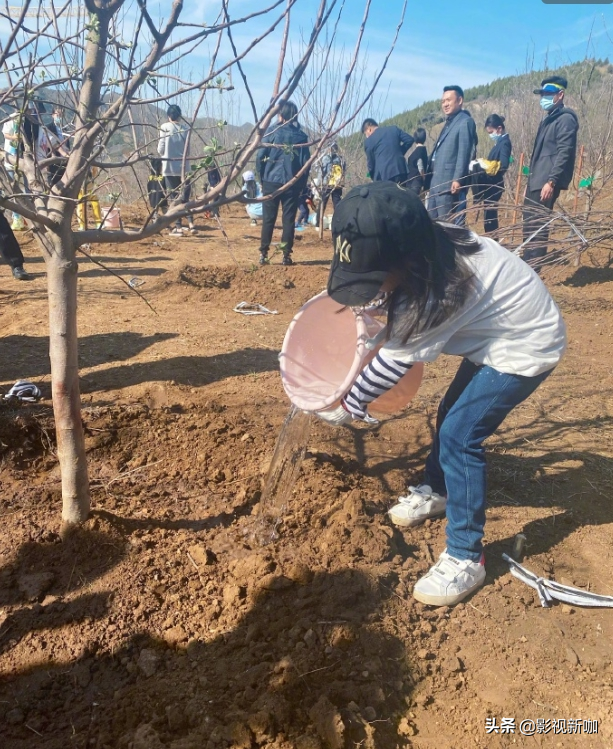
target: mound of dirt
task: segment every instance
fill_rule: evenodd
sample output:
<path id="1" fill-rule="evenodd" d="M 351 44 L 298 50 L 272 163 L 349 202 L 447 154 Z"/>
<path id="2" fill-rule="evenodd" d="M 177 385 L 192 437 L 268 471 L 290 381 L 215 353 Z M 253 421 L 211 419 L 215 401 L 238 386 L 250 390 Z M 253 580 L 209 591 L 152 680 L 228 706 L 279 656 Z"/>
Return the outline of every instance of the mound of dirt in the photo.
<path id="1" fill-rule="evenodd" d="M 309 299 L 322 291 L 326 286 L 328 274 L 327 268 L 268 266 L 247 270 L 236 268 L 222 268 L 211 266 L 200 267 L 186 266 L 179 271 L 178 278 L 179 283 L 186 284 L 202 291 L 202 298 L 207 301 L 214 299 L 216 303 L 223 302 L 224 296 L 229 296 L 232 300 L 259 303 L 269 308 L 273 305 L 284 310 L 296 310 Z"/>

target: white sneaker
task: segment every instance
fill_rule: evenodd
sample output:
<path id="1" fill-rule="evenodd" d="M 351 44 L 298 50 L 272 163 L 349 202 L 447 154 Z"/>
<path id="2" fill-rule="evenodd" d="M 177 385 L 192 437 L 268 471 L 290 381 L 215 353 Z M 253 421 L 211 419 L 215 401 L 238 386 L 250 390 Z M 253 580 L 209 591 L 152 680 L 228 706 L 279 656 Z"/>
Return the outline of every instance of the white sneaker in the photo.
<path id="1" fill-rule="evenodd" d="M 449 555 L 445 549 L 436 564 L 421 578 L 416 583 L 413 590 L 413 597 L 422 603 L 434 606 L 454 605 L 460 602 L 483 584 L 485 579 L 484 555 L 479 562 L 473 562 L 469 560 L 459 560 Z"/>
<path id="2" fill-rule="evenodd" d="M 390 519 L 397 527 L 410 527 L 418 525 L 427 519 L 439 516 L 445 513 L 447 498 L 432 491 L 429 485 L 422 484 L 417 487 L 409 487 L 409 494 L 399 497 L 398 503 L 391 508 L 388 512 Z"/>
<path id="3" fill-rule="evenodd" d="M 169 236 L 181 237 L 185 236 L 183 231 L 182 228 L 176 227 L 174 229 L 169 232 Z"/>

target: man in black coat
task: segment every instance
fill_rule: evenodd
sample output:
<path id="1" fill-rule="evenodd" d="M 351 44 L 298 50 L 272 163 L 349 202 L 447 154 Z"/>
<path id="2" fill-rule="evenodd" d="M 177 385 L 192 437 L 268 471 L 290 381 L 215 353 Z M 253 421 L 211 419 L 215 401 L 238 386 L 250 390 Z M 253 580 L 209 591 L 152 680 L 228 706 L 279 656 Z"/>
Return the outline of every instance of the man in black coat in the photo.
<path id="1" fill-rule="evenodd" d="M 442 110 L 446 117 L 444 126 L 431 153 L 428 172 L 431 176 L 427 206 L 428 211 L 432 219 L 454 222 L 459 225 L 465 225 L 465 213 L 467 198 L 467 182 L 470 161 L 475 157 L 478 140 L 475 123 L 469 112 L 463 109 L 464 90 L 458 86 L 444 86 L 442 100 Z"/>
<path id="2" fill-rule="evenodd" d="M 414 138 L 396 126 L 380 126 L 374 119 L 368 118 L 362 123 L 362 132 L 365 136 L 364 147 L 367 160 L 368 174 L 373 181 L 392 181 L 402 185 L 407 179 L 407 164 L 404 156 L 414 142 Z"/>
<path id="3" fill-rule="evenodd" d="M 283 186 L 292 180 L 310 158 L 309 139 L 297 121 L 297 107 L 293 102 L 285 100 L 279 102 L 279 113 L 278 122 L 269 127 L 263 138 L 264 145 L 258 150 L 256 160 L 256 170 L 260 177 L 264 195 L 267 196 L 282 190 Z M 293 265 L 291 256 L 295 234 L 295 225 L 299 196 L 308 180 L 308 169 L 298 181 L 275 196 L 262 203 L 263 213 L 259 264 L 269 264 L 268 255 L 280 203 L 282 207 L 282 237 L 279 246 L 283 254 L 282 265 Z"/>
<path id="4" fill-rule="evenodd" d="M 540 88 L 534 90 L 534 94 L 541 95 L 540 106 L 547 113 L 539 125 L 530 164 L 530 172 L 524 202 L 523 215 L 524 261 L 540 258 L 546 256 L 549 230 L 547 213 L 551 211 L 561 191 L 568 189 L 573 177 L 577 143 L 578 119 L 576 113 L 564 105 L 564 97 L 567 86 L 567 79 L 559 76 L 550 76 L 542 81 Z M 532 240 L 528 241 L 538 229 L 538 233 Z"/>

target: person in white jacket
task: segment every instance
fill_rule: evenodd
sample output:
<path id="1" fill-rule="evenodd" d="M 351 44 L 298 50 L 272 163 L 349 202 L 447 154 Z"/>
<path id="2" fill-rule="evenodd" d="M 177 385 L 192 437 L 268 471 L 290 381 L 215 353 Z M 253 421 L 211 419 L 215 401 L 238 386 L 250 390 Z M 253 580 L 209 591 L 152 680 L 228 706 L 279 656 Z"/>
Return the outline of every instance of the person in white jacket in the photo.
<path id="1" fill-rule="evenodd" d="M 179 105 L 170 105 L 167 110 L 168 121 L 161 125 L 158 143 L 158 153 L 162 158 L 162 172 L 168 203 L 185 202 L 189 199 L 189 185 L 184 186 L 181 190 L 185 151 L 188 129 L 180 122 L 182 114 Z M 182 229 L 182 220 L 178 217 L 173 230 L 169 233 L 173 236 L 184 236 Z M 188 215 L 189 234 L 195 233 L 195 228 L 192 216 Z M 185 172 L 190 173 L 187 166 Z"/>
<path id="2" fill-rule="evenodd" d="M 485 579 L 483 545 L 486 499 L 486 462 L 483 442 L 496 431 L 511 410 L 528 398 L 556 367 L 566 348 L 565 326 L 559 310 L 544 284 L 528 265 L 490 238 L 481 237 L 462 227 L 433 221 L 415 193 L 390 182 L 355 187 L 337 207 L 332 222 L 334 251 L 327 291 L 336 302 L 349 306 L 367 306 L 380 294 L 387 294 L 387 340 L 373 360 L 364 368 L 338 408 L 316 414 L 332 425 L 349 425 L 355 419 L 372 422 L 367 405 L 395 384 L 417 362 L 433 362 L 441 353 L 462 357 L 462 362 L 439 407 L 434 441 L 426 462 L 424 481 L 398 500 L 388 513 L 396 526 L 408 527 L 447 513 L 447 547 L 431 570 L 414 585 L 413 596 L 422 603 L 438 606 L 456 604 L 481 586 Z"/>

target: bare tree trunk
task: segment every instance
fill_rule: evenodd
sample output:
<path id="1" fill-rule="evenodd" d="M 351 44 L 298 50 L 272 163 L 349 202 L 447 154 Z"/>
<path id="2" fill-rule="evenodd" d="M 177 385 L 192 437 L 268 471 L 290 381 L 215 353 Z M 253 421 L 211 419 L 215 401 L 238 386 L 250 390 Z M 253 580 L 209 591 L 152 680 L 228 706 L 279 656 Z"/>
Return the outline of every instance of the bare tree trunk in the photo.
<path id="1" fill-rule="evenodd" d="M 25 9 L 17 21 L 20 34 L 12 34 L 0 48 L 0 68 L 17 72 L 8 74 L 9 87 L 0 90 L 0 109 L 6 114 L 7 107 L 20 113 L 17 128 L 24 147 L 20 168 L 11 176 L 0 160 L 0 208 L 17 212 L 29 221 L 47 265 L 52 392 L 62 484 L 63 530 L 86 520 L 91 506 L 80 405 L 77 346 L 77 246 L 129 242 L 153 236 L 178 218 L 242 199 L 242 194 L 226 195 L 230 184 L 242 173 L 255 153 L 278 110 L 278 100 L 291 97 L 314 57 L 318 39 L 329 23 L 336 3 L 319 0 L 312 30 L 299 46 L 298 60 L 286 61 L 290 13 L 299 0 L 268 0 L 270 7 L 254 2 L 244 18 L 231 18 L 227 0 L 222 0 L 220 20 L 213 26 L 187 24 L 188 31 L 180 31 L 184 0 L 167 2 L 166 19 L 152 17 L 145 0 L 138 0 L 136 20 L 117 17 L 126 0 L 83 0 L 87 13 L 79 16 L 75 27 L 68 14 L 59 22 L 67 4 L 46 0 L 52 10 L 53 25 L 44 14 L 24 26 Z M 105 150 L 131 119 L 130 108 L 136 106 L 156 112 L 162 103 L 201 91 L 200 102 L 211 88 L 227 89 L 222 83 L 235 66 L 240 72 L 256 121 L 241 143 L 226 144 L 223 180 L 204 194 L 170 209 L 165 215 L 154 217 L 154 210 L 139 230 L 97 228 L 73 233 L 71 223 L 79 195 L 93 167 L 104 169 L 106 184 L 113 185 L 117 172 L 144 164 L 151 141 L 135 142 L 132 154 L 121 148 L 121 159 L 114 162 Z M 241 65 L 254 47 L 264 43 L 284 20 L 286 29 L 278 58 L 275 93 L 263 115 L 258 118 L 251 87 Z M 320 142 L 349 125 L 372 95 L 372 88 L 347 109 L 343 107 L 372 0 L 365 0 L 364 17 L 347 70 L 331 102 L 332 112 L 317 115 Z M 54 143 L 47 133 L 51 153 L 45 153 L 36 139 L 25 136 L 23 117 L 39 127 L 49 128 L 29 110 L 32 103 L 39 116 L 43 109 L 35 102 L 42 93 L 54 105 L 66 98 L 70 87 L 69 105 L 64 107 L 70 118 L 71 146 Z M 198 47 L 208 45 L 214 33 L 217 37 L 208 72 L 198 82 L 184 80 L 182 62 Z M 258 35 L 236 48 L 231 30 L 253 19 Z M 190 157 L 186 146 L 181 165 L 183 177 L 192 171 L 187 162 L 196 161 L 194 174 L 202 174 L 207 166 Z M 218 61 L 226 35 L 233 54 L 227 62 Z M 49 168 L 53 165 L 65 168 L 60 180 L 52 184 Z M 303 178 L 319 149 L 285 187 Z M 167 90 L 162 95 L 156 86 L 162 80 Z M 263 32 L 258 26 L 260 16 L 266 19 Z M 16 69 L 10 58 L 21 63 Z M 191 118 L 195 124 L 198 107 Z"/>
<path id="2" fill-rule="evenodd" d="M 83 428 L 81 419 L 78 368 L 77 325 L 77 263 L 72 249 L 66 250 L 66 241 L 58 236 L 54 238 L 54 251 L 46 258 L 48 285 L 50 352 L 53 403 L 62 486 L 62 519 L 64 526 L 80 523 L 87 519 L 90 507 L 90 497 Z"/>

